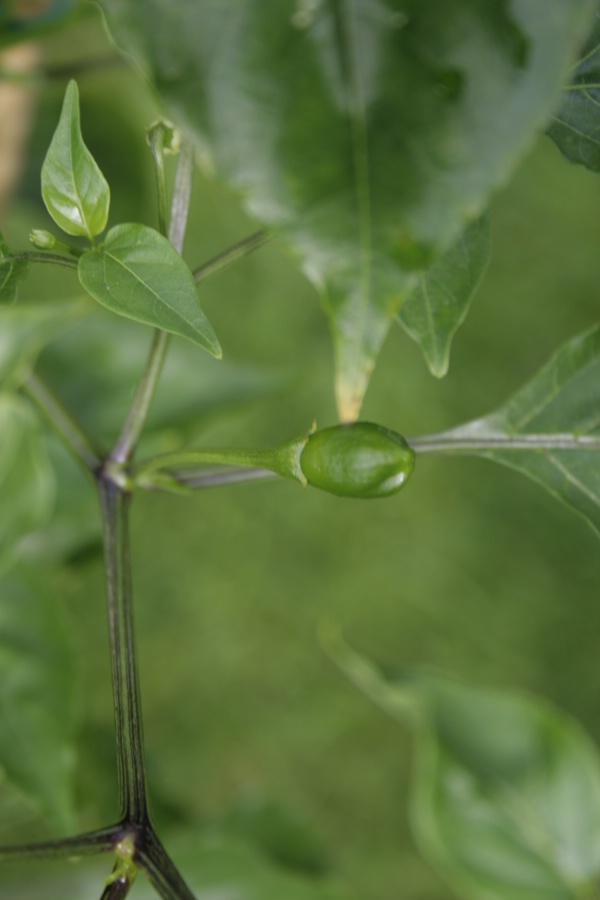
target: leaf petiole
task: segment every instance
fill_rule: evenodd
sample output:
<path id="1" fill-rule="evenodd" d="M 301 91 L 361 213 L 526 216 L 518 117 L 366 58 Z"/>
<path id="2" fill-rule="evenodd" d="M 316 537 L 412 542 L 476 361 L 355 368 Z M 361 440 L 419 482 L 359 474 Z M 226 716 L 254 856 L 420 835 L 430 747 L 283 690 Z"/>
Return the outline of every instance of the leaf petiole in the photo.
<path id="1" fill-rule="evenodd" d="M 268 243 L 273 239 L 274 235 L 266 230 L 259 230 L 234 245 L 197 268 L 192 272 L 196 283 L 201 283 L 233 263 L 249 255 Z"/>

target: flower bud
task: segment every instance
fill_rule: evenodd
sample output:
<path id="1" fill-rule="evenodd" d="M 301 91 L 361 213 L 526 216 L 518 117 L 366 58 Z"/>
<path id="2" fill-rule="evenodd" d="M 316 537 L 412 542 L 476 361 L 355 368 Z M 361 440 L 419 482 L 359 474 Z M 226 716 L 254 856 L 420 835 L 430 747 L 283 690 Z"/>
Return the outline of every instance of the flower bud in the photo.
<path id="1" fill-rule="evenodd" d="M 51 250 L 62 249 L 64 246 L 60 240 L 47 230 L 35 229 L 30 232 L 29 237 L 30 242 L 38 249 L 43 250 Z"/>
<path id="2" fill-rule="evenodd" d="M 165 155 L 175 155 L 179 153 L 181 148 L 181 133 L 177 127 L 169 120 L 161 118 L 151 124 L 146 131 L 147 141 L 151 147 L 155 140 L 159 140 L 162 151 Z"/>
<path id="3" fill-rule="evenodd" d="M 348 423 L 317 431 L 310 435 L 300 455 L 300 467 L 309 484 L 337 495 L 359 498 L 372 498 L 383 497 L 397 492 L 405 483 L 414 468 L 415 454 L 402 436 L 379 425 L 367 422 Z"/>

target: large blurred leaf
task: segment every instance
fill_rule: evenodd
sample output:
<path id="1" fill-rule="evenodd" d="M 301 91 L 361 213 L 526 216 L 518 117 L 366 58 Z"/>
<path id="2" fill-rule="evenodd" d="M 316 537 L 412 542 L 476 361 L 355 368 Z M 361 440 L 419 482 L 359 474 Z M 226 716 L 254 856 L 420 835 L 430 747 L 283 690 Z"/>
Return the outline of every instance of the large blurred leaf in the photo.
<path id="1" fill-rule="evenodd" d="M 59 121 L 42 166 L 41 179 L 42 196 L 49 213 L 57 224 L 69 235 L 86 236 L 91 239 L 101 233 L 106 226 L 110 202 L 110 190 L 104 176 L 83 140 L 80 127 L 79 96 L 76 81 L 70 81 L 67 87 Z"/>
<path id="2" fill-rule="evenodd" d="M 111 229 L 101 247 L 84 253 L 79 259 L 78 272 L 81 284 L 95 300 L 119 315 L 185 337 L 217 357 L 221 357 L 221 349 L 212 327 L 201 310 L 196 286 L 191 271 L 169 241 L 154 229 L 140 224 L 121 224 Z"/>
<path id="3" fill-rule="evenodd" d="M 433 437 L 430 443 L 426 438 L 421 444 L 455 453 L 467 453 L 486 457 L 523 472 L 540 483 L 554 495 L 584 517 L 596 530 L 600 532 L 600 326 L 597 326 L 563 346 L 528 384 L 492 414 Z M 420 442 L 416 440 L 415 447 L 418 451 Z"/>
<path id="4" fill-rule="evenodd" d="M 242 841 L 219 835 L 200 837 L 192 834 L 180 839 L 173 848 L 174 858 L 198 900 L 211 900 L 218 897 L 230 897 L 236 900 L 350 900 L 353 894 L 326 879 L 302 877 L 275 865 Z M 150 900 L 154 895 L 149 888 L 142 890 L 140 885 L 140 900 Z"/>
<path id="5" fill-rule="evenodd" d="M 199 139 L 205 159 L 240 193 L 251 214 L 284 234 L 314 284 L 322 291 L 331 322 L 336 356 L 338 405 L 342 419 L 355 418 L 388 326 L 413 285 L 413 270 L 425 267 L 484 211 L 490 192 L 505 181 L 554 107 L 566 66 L 588 20 L 592 0 L 515 0 L 511 3 L 482 0 L 244 0 L 206 0 L 202 3 L 124 0 L 102 0 L 112 31 L 125 49 L 141 57 L 173 114 L 186 121 Z"/>
<path id="6" fill-rule="evenodd" d="M 12 252 L 6 243 L 2 235 L 0 233 L 0 304 L 6 304 L 13 303 L 17 297 L 18 287 L 21 281 L 27 276 L 29 269 L 29 262 L 25 259 L 14 259 Z"/>
<path id="7" fill-rule="evenodd" d="M 593 171 L 600 171 L 600 12 L 598 12 L 589 38 L 582 50 L 580 60 L 573 70 L 570 81 L 565 90 L 565 99 L 560 109 L 553 117 L 552 123 L 547 133 L 555 142 L 564 155 L 572 162 L 580 163 Z"/>
<path id="8" fill-rule="evenodd" d="M 74 829 L 72 785 L 76 682 L 71 645 L 58 599 L 30 577 L 18 577 L 14 572 L 0 579 L 0 766 L 14 783 L 34 801 L 56 831 L 66 833 Z"/>
<path id="9" fill-rule="evenodd" d="M 125 320 L 120 320 L 97 307 L 96 312 L 67 332 L 44 350 L 39 362 L 39 369 L 91 433 L 109 444 L 118 434 L 131 402 L 131 393 L 144 368 L 151 338 L 147 330 Z M 144 438 L 152 441 L 156 453 L 179 447 L 184 437 L 193 437 L 197 428 L 211 418 L 271 395 L 282 388 L 281 382 L 274 376 L 248 365 L 237 364 L 227 359 L 217 362 L 187 341 L 174 340 L 170 347 L 150 411 Z M 73 379 L 73 372 L 80 374 Z"/>
<path id="10" fill-rule="evenodd" d="M 40 350 L 68 325 L 85 311 L 85 306 L 80 303 L 67 303 L 58 305 L 47 304 L 38 306 L 26 305 L 0 307 L 0 386 L 13 385 L 18 384 L 26 375 Z"/>
<path id="11" fill-rule="evenodd" d="M 600 760 L 594 746 L 575 721 L 543 701 L 519 694 L 473 687 L 432 672 L 413 670 L 391 680 L 337 639 L 329 644 L 336 661 L 355 684 L 390 714 L 413 727 L 417 741 L 412 817 L 415 834 L 423 852 L 462 896 L 474 900 L 577 900 L 594 895 L 600 872 Z"/>
<path id="12" fill-rule="evenodd" d="M 428 269 L 420 273 L 417 286 L 407 299 L 400 312 L 399 321 L 409 335 L 420 344 L 430 370 L 437 377 L 443 377 L 448 371 L 451 342 L 456 331 L 466 317 L 471 301 L 488 266 L 491 249 L 489 220 L 486 216 L 468 226 L 458 240 Z"/>
<path id="13" fill-rule="evenodd" d="M 0 570 L 11 560 L 14 544 L 45 521 L 51 512 L 55 494 L 55 477 L 49 461 L 44 437 L 35 414 L 26 403 L 16 396 L 9 394 L 0 394 Z"/>
<path id="14" fill-rule="evenodd" d="M 269 800 L 259 795 L 243 797 L 228 813 L 222 820 L 221 825 L 226 834 L 235 836 L 239 841 L 242 837 L 258 848 L 275 863 L 300 873 L 314 876 L 321 875 L 327 871 L 328 867 L 324 843 L 314 823 L 304 816 L 297 809 L 280 802 Z"/>

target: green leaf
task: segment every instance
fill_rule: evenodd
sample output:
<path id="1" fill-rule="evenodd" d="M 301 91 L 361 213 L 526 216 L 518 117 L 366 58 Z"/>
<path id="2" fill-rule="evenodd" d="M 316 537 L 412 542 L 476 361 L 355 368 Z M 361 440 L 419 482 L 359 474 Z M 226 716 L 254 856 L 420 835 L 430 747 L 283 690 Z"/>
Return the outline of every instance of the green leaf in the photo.
<path id="1" fill-rule="evenodd" d="M 411 669 L 398 678 L 385 678 L 381 672 L 337 639 L 328 643 L 336 661 L 353 682 L 385 710 L 415 730 L 417 763 L 412 806 L 412 825 L 422 852 L 461 896 L 473 900 L 578 900 L 592 895 L 600 873 L 600 762 L 596 748 L 574 720 L 544 701 L 520 694 L 474 687 L 436 673 Z"/>
<path id="2" fill-rule="evenodd" d="M 0 233 L 0 305 L 13 303 L 17 299 L 18 287 L 21 281 L 25 279 L 29 270 L 29 261 L 26 259 L 14 259 L 13 254 L 11 250 L 6 243 L 2 235 Z"/>
<path id="3" fill-rule="evenodd" d="M 83 141 L 80 128 L 79 99 L 76 81 L 70 81 L 65 94 L 60 119 L 44 161 L 41 176 L 43 200 L 52 218 L 69 235 L 86 236 L 91 240 L 103 231 L 107 223 L 110 200 L 109 187 L 95 160 Z"/>
<path id="4" fill-rule="evenodd" d="M 57 832 L 68 833 L 74 830 L 72 782 L 74 758 L 75 695 L 77 682 L 74 669 L 72 649 L 59 600 L 29 574 L 25 577 L 14 572 L 0 579 L 0 765 L 7 777 L 33 801 Z"/>
<path id="5" fill-rule="evenodd" d="M 446 375 L 448 369 L 451 343 L 455 333 L 466 317 L 473 297 L 488 266 L 491 250 L 489 218 L 485 216 L 468 226 L 460 237 L 431 267 L 420 274 L 417 287 L 408 298 L 397 319 L 410 336 L 420 345 L 432 374 L 440 378 Z"/>
<path id="6" fill-rule="evenodd" d="M 66 303 L 58 305 L 46 304 L 42 306 L 25 305 L 5 307 L 0 306 L 0 388 L 18 385 L 23 381 L 41 349 L 84 312 L 84 308 L 81 303 Z"/>
<path id="7" fill-rule="evenodd" d="M 0 572 L 14 557 L 13 546 L 26 535 L 46 521 L 51 512 L 55 495 L 55 479 L 48 457 L 45 441 L 38 419 L 27 403 L 14 394 L 0 394 L 0 511 Z"/>
<path id="8" fill-rule="evenodd" d="M 594 529 L 600 532 L 600 326 L 597 326 L 563 346 L 537 374 L 534 378 L 491 415 L 468 423 L 436 437 L 457 452 L 479 455 L 519 470 L 540 483 L 555 496 L 583 516 Z"/>
<path id="9" fill-rule="evenodd" d="M 547 133 L 569 161 L 582 164 L 589 169 L 596 172 L 600 170 L 600 14 L 597 12 L 595 23 L 588 39 L 581 52 L 581 58 L 571 74 L 571 79 L 565 90 L 564 102 L 554 117 Z"/>
<path id="10" fill-rule="evenodd" d="M 79 259 L 78 272 L 81 285 L 98 302 L 117 314 L 186 338 L 203 348 L 218 359 L 221 355 L 221 349 L 213 329 L 200 308 L 197 289 L 191 271 L 168 240 L 152 228 L 138 224 L 121 224 L 111 229 L 101 247 L 84 253 Z"/>
<path id="11" fill-rule="evenodd" d="M 210 0 L 166 6 L 159 0 L 101 0 L 110 26 L 125 49 L 140 56 L 173 115 L 193 130 L 207 163 L 240 194 L 249 212 L 284 236 L 324 299 L 334 341 L 338 406 L 342 419 L 356 419 L 376 359 L 390 324 L 415 284 L 415 271 L 431 264 L 487 206 L 491 191 L 504 184 L 555 106 L 565 69 L 588 22 L 593 0 L 519 0 L 491 3 L 486 0 L 327 0 L 317 3 L 295 0 Z"/>
<path id="12" fill-rule="evenodd" d="M 296 872 L 314 876 L 323 875 L 328 869 L 327 855 L 322 838 L 315 823 L 295 808 L 254 793 L 250 796 L 245 796 L 237 802 L 220 823 L 225 834 L 244 840 L 264 853 L 271 861 Z"/>
<path id="13" fill-rule="evenodd" d="M 130 406 L 132 386 L 136 384 L 146 362 L 151 336 L 134 322 L 118 318 L 96 305 L 95 311 L 46 348 L 38 363 L 38 371 L 55 389 L 90 434 L 95 434 L 102 444 L 111 444 L 116 440 Z M 237 363 L 228 358 L 216 365 L 207 354 L 200 353 L 189 341 L 179 341 L 171 346 L 165 362 L 140 447 L 140 456 L 174 450 L 197 439 L 199 431 L 205 436 L 206 426 L 225 416 L 231 416 L 266 397 L 272 397 L 289 389 L 289 380 L 247 364 Z M 84 371 L 87 378 L 73 379 L 73 371 Z"/>

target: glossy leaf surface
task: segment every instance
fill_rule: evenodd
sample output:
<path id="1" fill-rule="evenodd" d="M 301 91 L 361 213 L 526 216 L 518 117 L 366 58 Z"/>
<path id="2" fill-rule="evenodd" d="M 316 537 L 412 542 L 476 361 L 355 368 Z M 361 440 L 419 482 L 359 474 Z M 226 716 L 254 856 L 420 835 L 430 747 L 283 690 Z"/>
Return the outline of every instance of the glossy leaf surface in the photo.
<path id="1" fill-rule="evenodd" d="M 220 357 L 221 351 L 216 335 L 200 307 L 197 289 L 191 271 L 169 241 L 155 230 L 141 224 L 122 224 L 111 229 L 101 247 L 85 252 L 79 259 L 78 272 L 81 285 L 98 302 L 117 314 L 186 338 L 207 350 L 213 356 Z"/>
<path id="2" fill-rule="evenodd" d="M 210 0 L 201 4 L 174 2 L 167 11 L 159 0 L 140 5 L 134 0 L 102 0 L 112 29 L 123 47 L 141 57 L 172 112 L 195 132 L 207 163 L 240 194 L 252 215 L 283 234 L 323 297 L 331 325 L 336 357 L 338 408 L 342 419 L 356 418 L 375 361 L 390 324 L 414 285 L 414 271 L 426 267 L 485 209 L 490 192 L 504 183 L 555 105 L 565 68 L 588 21 L 591 0 L 518 0 L 491 4 L 485 0 L 351 0 L 311 3 L 294 0 Z"/>
<path id="3" fill-rule="evenodd" d="M 2 235 L 0 233 L 0 305 L 13 303 L 17 298 L 18 287 L 21 281 L 23 281 L 27 275 L 29 270 L 29 263 L 26 259 L 20 260 L 16 260 L 12 258 L 12 252 L 6 243 Z"/>
<path id="4" fill-rule="evenodd" d="M 76 82 L 70 81 L 66 91 L 59 122 L 42 166 L 42 196 L 49 213 L 59 227 L 69 235 L 85 236 L 91 239 L 100 234 L 106 226 L 110 201 L 110 192 L 107 182 L 83 140 L 80 127 L 79 96 Z"/>
<path id="5" fill-rule="evenodd" d="M 343 670 L 371 699 L 412 728 L 417 740 L 417 767 L 413 790 L 412 823 L 421 850 L 461 896 L 473 900 L 572 900 L 593 895 L 593 886 L 600 874 L 600 761 L 596 748 L 574 720 L 543 701 L 522 694 L 483 689 L 431 672 L 411 669 L 395 680 L 386 678 L 374 666 L 338 642 L 332 652 Z"/>
<path id="6" fill-rule="evenodd" d="M 447 373 L 453 336 L 466 317 L 473 297 L 488 266 L 491 251 L 490 228 L 488 217 L 483 217 L 467 227 L 460 237 L 430 268 L 419 274 L 417 287 L 409 296 L 402 308 L 398 319 L 403 328 L 420 345 L 431 372 L 437 377 L 442 377 Z"/>
<path id="7" fill-rule="evenodd" d="M 588 40 L 582 49 L 580 60 L 572 72 L 569 82 L 564 91 L 564 102 L 553 118 L 552 123 L 547 133 L 554 141 L 565 156 L 572 162 L 579 163 L 596 172 L 600 171 L 600 13 L 596 13 L 596 19 Z"/>
<path id="8" fill-rule="evenodd" d="M 541 370 L 538 374 L 506 403 L 489 416 L 463 425 L 441 436 L 449 441 L 449 447 L 454 441 L 458 452 L 467 452 L 486 457 L 521 471 L 537 481 L 558 498 L 584 517 L 599 532 L 600 525 L 600 327 L 596 327 L 567 343 Z"/>
<path id="9" fill-rule="evenodd" d="M 4 307 L 0 306 L 0 387 L 19 384 L 26 375 L 40 350 L 68 325 L 83 313 L 83 305 L 71 303 L 59 305 L 46 304 L 41 306 L 25 305 Z"/>
<path id="10" fill-rule="evenodd" d="M 0 508 L 2 512 L 0 519 L 0 571 L 13 559 L 13 545 L 47 519 L 51 511 L 55 494 L 55 479 L 49 461 L 44 437 L 37 417 L 26 402 L 16 395 L 0 393 Z"/>
<path id="11" fill-rule="evenodd" d="M 33 801 L 57 832 L 66 834 L 74 828 L 72 785 L 76 682 L 71 647 L 59 600 L 30 576 L 20 577 L 14 569 L 9 576 L 0 577 L 0 767 L 9 779 Z"/>

